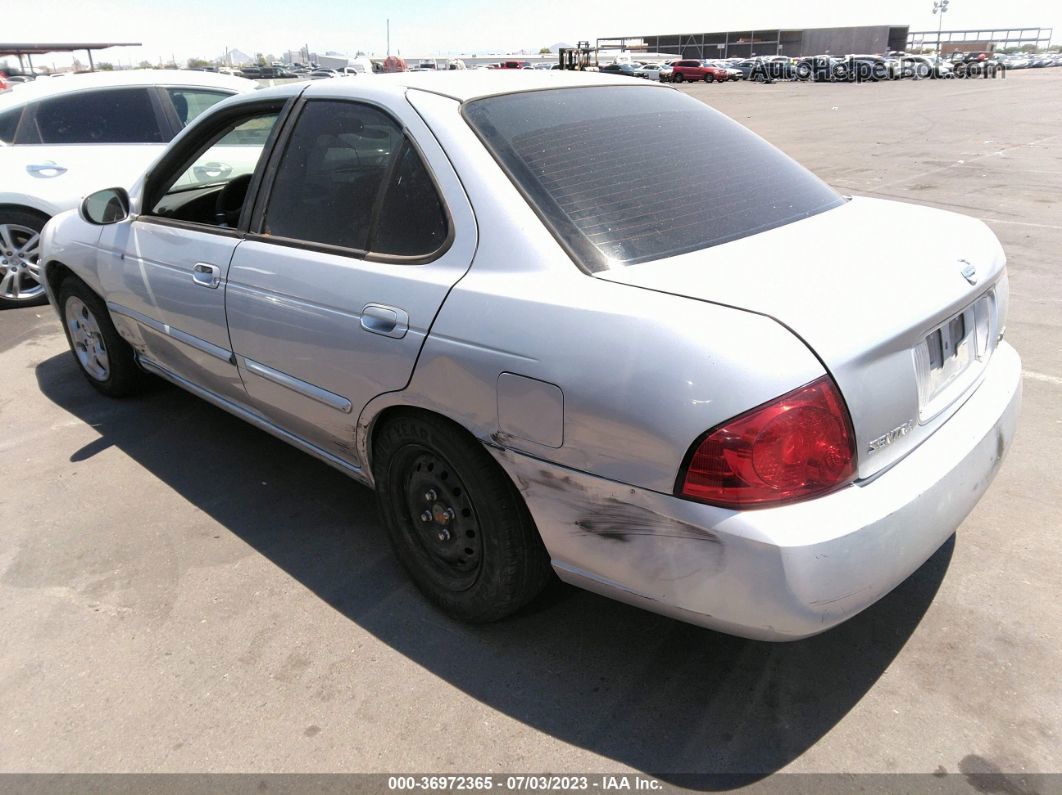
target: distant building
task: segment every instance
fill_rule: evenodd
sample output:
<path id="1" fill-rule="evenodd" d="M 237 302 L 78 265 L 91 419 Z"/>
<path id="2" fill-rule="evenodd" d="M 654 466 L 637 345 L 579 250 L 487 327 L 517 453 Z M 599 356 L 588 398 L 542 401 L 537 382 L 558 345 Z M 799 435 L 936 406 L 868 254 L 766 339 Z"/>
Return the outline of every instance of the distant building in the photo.
<path id="1" fill-rule="evenodd" d="M 997 29 L 925 31 L 911 31 L 908 35 L 908 49 L 919 50 L 926 48 L 939 49 L 946 55 L 952 52 L 962 52 L 1016 49 L 1031 47 L 1038 49 L 1045 49 L 1050 46 L 1053 35 L 1053 28 L 1023 28 Z"/>
<path id="2" fill-rule="evenodd" d="M 598 38 L 597 45 L 601 51 L 599 58 L 604 59 L 610 51 L 647 51 L 672 54 L 676 57 L 702 59 L 725 58 L 744 58 L 775 55 L 796 56 L 827 54 L 870 54 L 904 49 L 908 39 L 908 26 L 880 25 L 827 28 L 743 30 L 706 33 L 686 33 Z"/>

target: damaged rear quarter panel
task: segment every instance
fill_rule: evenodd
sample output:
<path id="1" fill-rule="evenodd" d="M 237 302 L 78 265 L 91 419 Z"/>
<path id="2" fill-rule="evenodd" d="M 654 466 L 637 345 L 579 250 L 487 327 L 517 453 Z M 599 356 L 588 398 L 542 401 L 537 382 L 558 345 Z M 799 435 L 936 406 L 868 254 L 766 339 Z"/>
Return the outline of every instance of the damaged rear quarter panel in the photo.
<path id="1" fill-rule="evenodd" d="M 823 375 L 822 365 L 796 336 L 769 318 L 718 305 L 607 282 L 579 273 L 574 267 L 549 275 L 480 270 L 477 262 L 447 298 L 427 338 L 403 401 L 450 417 L 485 442 L 498 443 L 560 465 L 638 487 L 670 493 L 683 457 L 696 438 L 711 427 Z M 563 442 L 558 448 L 500 433 L 498 385 L 502 372 L 553 384 L 563 393 Z"/>
<path id="2" fill-rule="evenodd" d="M 726 547 L 718 534 L 661 510 L 653 493 L 567 470 L 494 446 L 489 450 L 508 472 L 527 502 L 535 506 L 536 520 L 555 564 L 572 566 L 600 578 L 642 586 L 636 590 L 648 597 L 665 600 L 718 574 L 726 566 Z"/>

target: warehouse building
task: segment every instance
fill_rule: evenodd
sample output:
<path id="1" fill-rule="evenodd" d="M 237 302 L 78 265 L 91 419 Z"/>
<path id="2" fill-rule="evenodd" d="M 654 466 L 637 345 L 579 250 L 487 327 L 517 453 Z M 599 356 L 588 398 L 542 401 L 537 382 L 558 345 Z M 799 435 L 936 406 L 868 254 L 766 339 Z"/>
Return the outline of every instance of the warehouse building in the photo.
<path id="1" fill-rule="evenodd" d="M 952 52 L 1031 49 L 1044 50 L 1050 46 L 1053 36 L 1053 28 L 1022 28 L 1000 29 L 924 31 L 909 31 L 907 49 L 914 51 L 919 51 L 925 48 L 940 49 L 943 55 L 947 55 Z"/>
<path id="2" fill-rule="evenodd" d="M 597 43 L 603 62 L 609 53 L 649 51 L 673 54 L 678 57 L 703 59 L 720 58 L 744 58 L 773 55 L 799 56 L 825 54 L 881 53 L 906 48 L 909 26 L 881 25 L 825 28 L 748 30 L 707 33 L 690 33 L 598 38 Z"/>

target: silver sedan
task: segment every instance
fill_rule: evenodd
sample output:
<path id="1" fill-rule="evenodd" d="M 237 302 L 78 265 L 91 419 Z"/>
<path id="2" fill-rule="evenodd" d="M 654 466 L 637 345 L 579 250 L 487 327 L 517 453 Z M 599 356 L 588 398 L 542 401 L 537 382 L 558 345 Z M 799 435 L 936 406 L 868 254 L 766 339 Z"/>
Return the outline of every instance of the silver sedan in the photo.
<path id="1" fill-rule="evenodd" d="M 768 143 L 712 108 L 668 87 L 599 74 L 515 71 L 393 74 L 376 80 L 288 85 L 226 100 L 199 117 L 131 189 L 103 189 L 48 224 L 42 236 L 44 280 L 88 384 L 114 398 L 135 392 L 145 371 L 163 377 L 374 487 L 395 552 L 423 594 L 448 614 L 470 621 L 498 620 L 533 600 L 552 577 L 690 622 L 748 637 L 787 641 L 821 632 L 866 608 L 908 577 L 952 534 L 988 487 L 1013 438 L 1020 401 L 1020 359 L 1003 339 L 1008 292 L 1004 253 L 992 232 L 976 219 L 914 205 L 841 195 Z M 671 130 L 705 145 L 661 149 L 659 135 Z"/>
<path id="2" fill-rule="evenodd" d="M 665 64 L 649 63 L 636 68 L 634 72 L 635 76 L 658 82 L 665 82 L 670 79 L 672 72 L 671 67 Z"/>

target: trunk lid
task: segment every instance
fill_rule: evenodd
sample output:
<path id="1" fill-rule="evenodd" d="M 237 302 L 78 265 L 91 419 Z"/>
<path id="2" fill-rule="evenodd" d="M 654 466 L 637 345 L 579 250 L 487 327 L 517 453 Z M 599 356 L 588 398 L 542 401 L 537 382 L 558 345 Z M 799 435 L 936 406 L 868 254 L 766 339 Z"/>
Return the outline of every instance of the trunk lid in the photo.
<path id="1" fill-rule="evenodd" d="M 992 231 L 977 219 L 917 205 L 855 197 L 843 206 L 769 231 L 689 254 L 598 272 L 598 278 L 726 305 L 770 316 L 796 333 L 823 362 L 848 404 L 856 434 L 859 478 L 867 478 L 896 462 L 939 427 L 974 389 L 998 338 L 1005 315 L 1007 292 L 1004 254 Z"/>

